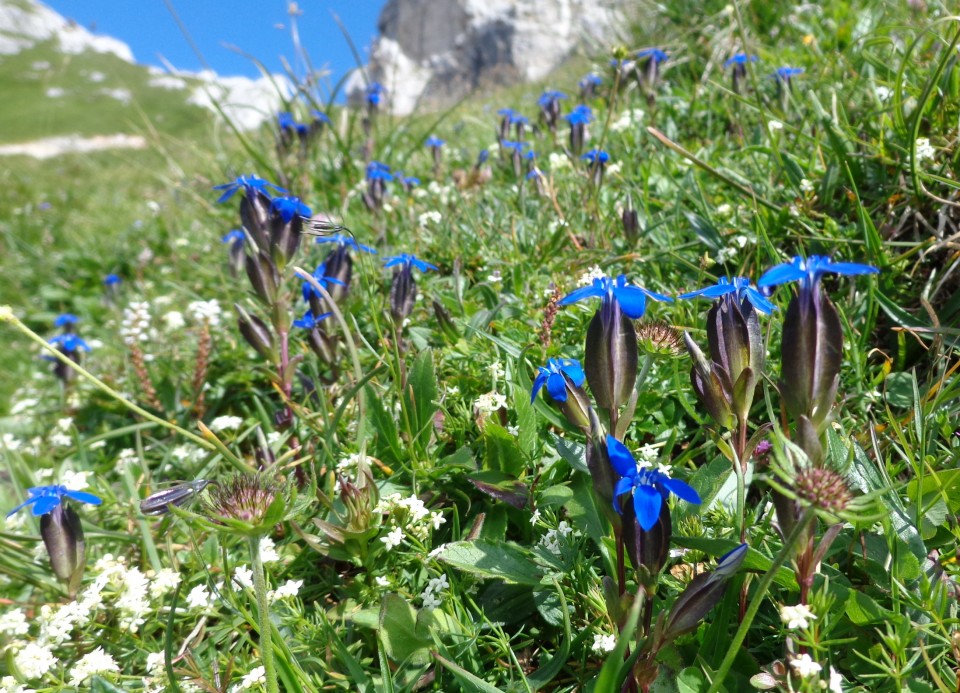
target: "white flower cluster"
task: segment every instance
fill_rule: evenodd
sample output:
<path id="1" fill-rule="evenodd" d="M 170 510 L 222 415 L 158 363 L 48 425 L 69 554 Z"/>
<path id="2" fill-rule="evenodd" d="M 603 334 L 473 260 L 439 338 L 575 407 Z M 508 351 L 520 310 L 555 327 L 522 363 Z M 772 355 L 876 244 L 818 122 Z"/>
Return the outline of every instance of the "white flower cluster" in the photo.
<path id="1" fill-rule="evenodd" d="M 625 130 L 632 129 L 641 124 L 646 113 L 641 109 L 627 109 L 620 114 L 617 120 L 610 124 L 610 130 L 613 132 L 621 132 Z"/>
<path id="2" fill-rule="evenodd" d="M 561 521 L 556 529 L 551 529 L 539 540 L 539 545 L 556 555 L 560 555 L 562 550 L 562 544 L 568 535 L 572 534 L 574 530 L 570 527 L 566 521 Z"/>
<path id="3" fill-rule="evenodd" d="M 69 417 L 65 417 L 58 420 L 52 430 L 48 438 L 48 442 L 55 447 L 66 447 L 71 446 L 74 442 L 74 438 L 71 433 L 71 429 L 73 425 L 73 419 Z"/>
<path id="4" fill-rule="evenodd" d="M 506 406 L 507 402 L 506 396 L 494 390 L 482 395 L 475 400 L 474 406 L 480 415 L 492 415 L 502 408 Z"/>
<path id="5" fill-rule="evenodd" d="M 816 615 L 805 604 L 799 604 L 795 606 L 784 605 L 780 609 L 780 618 L 789 630 L 805 629 L 809 627 L 809 622 L 816 619 Z"/>
<path id="6" fill-rule="evenodd" d="M 401 544 L 405 536 L 408 535 L 424 542 L 428 537 L 431 530 L 437 530 L 446 520 L 438 511 L 430 511 L 420 499 L 414 495 L 404 498 L 398 492 L 380 499 L 375 512 L 387 515 L 392 525 L 386 536 L 380 538 L 387 550 L 391 550 Z"/>
<path id="7" fill-rule="evenodd" d="M 602 269 L 598 265 L 594 265 L 579 277 L 577 281 L 578 286 L 588 286 L 592 285 L 595 279 L 600 279 L 606 276 Z"/>
<path id="8" fill-rule="evenodd" d="M 591 647 L 592 651 L 598 654 L 602 654 L 610 652 L 616 647 L 616 637 L 611 634 L 595 634 L 592 646 Z"/>
<path id="9" fill-rule="evenodd" d="M 427 192 L 437 198 L 441 205 L 445 206 L 449 204 L 451 197 L 455 190 L 454 186 L 448 185 L 444 186 L 435 181 L 431 181 L 427 187 Z"/>
<path id="10" fill-rule="evenodd" d="M 120 331 L 120 335 L 126 345 L 132 346 L 140 342 L 147 342 L 152 336 L 151 324 L 150 303 L 143 301 L 133 301 L 124 309 Z"/>
<path id="11" fill-rule="evenodd" d="M 3 676 L 0 680 L 0 693 L 35 693 L 34 689 L 29 689 L 20 683 L 12 676 Z"/>
<path id="12" fill-rule="evenodd" d="M 234 430 L 240 427 L 244 420 L 242 417 L 228 415 L 225 415 L 214 418 L 209 425 L 210 430 L 217 432 L 228 430 Z"/>
<path id="13" fill-rule="evenodd" d="M 917 139 L 915 143 L 916 153 L 916 161 L 919 163 L 929 160 L 933 161 L 936 155 L 936 150 L 931 144 L 929 138 L 922 137 Z"/>
<path id="14" fill-rule="evenodd" d="M 446 575 L 442 574 L 439 578 L 433 578 L 429 580 L 427 586 L 421 595 L 423 602 L 423 607 L 431 609 L 441 607 L 443 596 L 443 592 L 449 589 L 449 583 Z"/>
<path id="15" fill-rule="evenodd" d="M 557 171 L 571 167 L 571 163 L 569 157 L 564 154 L 556 152 L 551 152 L 548 157 L 549 167 L 551 171 Z"/>
<path id="16" fill-rule="evenodd" d="M 101 646 L 83 656 L 70 670 L 70 685 L 75 686 L 80 686 L 93 676 L 97 674 L 112 673 L 119 673 L 120 669 L 114 658 L 105 652 Z"/>
<path id="17" fill-rule="evenodd" d="M 426 228 L 432 225 L 439 225 L 442 220 L 442 214 L 434 209 L 423 213 L 418 216 L 418 223 L 421 228 Z"/>
<path id="18" fill-rule="evenodd" d="M 222 310 L 217 301 L 212 299 L 208 301 L 193 301 L 187 306 L 187 311 L 193 320 L 200 323 L 206 322 L 210 327 L 219 327 L 222 314 Z"/>
<path id="19" fill-rule="evenodd" d="M 186 320 L 181 312 L 175 310 L 165 313 L 162 317 L 167 332 L 175 332 L 184 328 L 186 324 Z"/>
<path id="20" fill-rule="evenodd" d="M 253 669 L 241 679 L 240 683 L 230 689 L 231 693 L 244 690 L 248 690 L 257 687 L 261 687 L 266 683 L 265 670 L 265 666 L 258 666 Z"/>

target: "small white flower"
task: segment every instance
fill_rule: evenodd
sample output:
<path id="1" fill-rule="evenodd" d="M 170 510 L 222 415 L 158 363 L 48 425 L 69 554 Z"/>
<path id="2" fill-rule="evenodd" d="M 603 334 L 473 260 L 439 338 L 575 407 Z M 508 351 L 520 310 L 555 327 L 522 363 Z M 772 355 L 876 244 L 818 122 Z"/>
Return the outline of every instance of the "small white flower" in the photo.
<path id="1" fill-rule="evenodd" d="M 880 85 L 876 87 L 874 91 L 876 96 L 879 101 L 884 102 L 888 101 L 893 94 L 893 90 L 885 86 Z"/>
<path id="2" fill-rule="evenodd" d="M 176 571 L 166 568 L 162 568 L 154 577 L 150 586 L 150 594 L 155 599 L 171 591 L 177 587 L 181 580 L 180 574 Z"/>
<path id="3" fill-rule="evenodd" d="M 235 567 L 233 575 L 233 583 L 235 587 L 253 589 L 253 577 L 252 570 L 246 566 L 243 565 Z"/>
<path id="4" fill-rule="evenodd" d="M 213 431 L 220 431 L 237 429 L 243 422 L 243 418 L 236 416 L 225 415 L 217 417 L 211 421 L 209 428 Z"/>
<path id="5" fill-rule="evenodd" d="M 163 673 L 165 666 L 165 657 L 164 652 L 149 653 L 146 662 L 146 669 L 149 674 L 154 675 L 159 675 Z"/>
<path id="6" fill-rule="evenodd" d="M 715 213 L 719 218 L 724 219 L 730 218 L 733 214 L 733 206 L 727 203 L 724 203 L 716 208 Z"/>
<path id="7" fill-rule="evenodd" d="M 276 552 L 275 544 L 271 538 L 267 537 L 263 537 L 260 542 L 260 550 L 262 562 L 265 563 L 277 562 L 281 559 L 277 551 Z"/>
<path id="8" fill-rule="evenodd" d="M 381 537 L 380 540 L 384 543 L 387 550 L 391 550 L 401 544 L 403 540 L 403 530 L 399 527 L 394 527 L 385 537 Z"/>
<path id="9" fill-rule="evenodd" d="M 74 686 L 79 686 L 85 682 L 91 677 L 96 674 L 111 672 L 119 673 L 120 669 L 116 661 L 109 654 L 105 653 L 102 647 L 98 647 L 84 656 L 70 669 L 70 684 Z"/>
<path id="10" fill-rule="evenodd" d="M 828 689 L 831 693 L 843 693 L 842 684 L 843 678 L 839 672 L 831 665 L 830 669 Z"/>
<path id="11" fill-rule="evenodd" d="M 768 122 L 768 128 L 772 131 L 777 131 L 782 130 L 784 126 L 782 122 L 777 120 L 773 119 Z"/>
<path id="12" fill-rule="evenodd" d="M 235 690 L 245 690 L 253 688 L 255 686 L 260 686 L 266 683 L 265 670 L 265 666 L 258 666 L 251 670 L 248 674 L 243 677 Z"/>
<path id="13" fill-rule="evenodd" d="M 595 634 L 592 646 L 591 647 L 592 651 L 599 654 L 607 653 L 613 650 L 616 646 L 616 637 L 611 634 Z"/>
<path id="14" fill-rule="evenodd" d="M 799 604 L 795 606 L 784 605 L 780 609 L 780 615 L 781 619 L 786 626 L 788 630 L 805 629 L 809 627 L 809 622 L 817 618 L 805 604 Z"/>
<path id="15" fill-rule="evenodd" d="M 506 406 L 507 402 L 506 396 L 495 391 L 491 391 L 482 395 L 475 400 L 474 406 L 480 414 L 487 415 L 492 415 L 502 408 Z"/>
<path id="16" fill-rule="evenodd" d="M 87 488 L 89 485 L 88 479 L 92 474 L 92 472 L 75 472 L 68 470 L 64 470 L 60 476 L 60 483 L 68 489 L 78 491 Z"/>
<path id="17" fill-rule="evenodd" d="M 817 675 L 822 669 L 821 665 L 811 659 L 809 654 L 805 653 L 794 658 L 790 659 L 790 665 L 798 676 L 805 678 Z"/>
<path id="18" fill-rule="evenodd" d="M 195 301 L 188 304 L 187 311 L 193 320 L 200 323 L 206 323 L 213 327 L 219 326 L 222 310 L 215 298 L 208 301 Z"/>
<path id="19" fill-rule="evenodd" d="M 428 557 L 432 559 L 437 558 L 441 554 L 442 554 L 447 547 L 447 544 L 441 544 L 441 545 L 433 549 L 428 553 Z"/>
<path id="20" fill-rule="evenodd" d="M 390 581 L 388 577 L 382 576 L 375 577 L 375 582 L 378 586 L 383 587 L 387 587 L 390 585 Z"/>
<path id="21" fill-rule="evenodd" d="M 178 311 L 170 311 L 162 316 L 167 331 L 172 332 L 178 331 L 185 327 L 186 322 L 182 313 Z"/>
<path id="22" fill-rule="evenodd" d="M 936 155 L 936 150 L 930 143 L 929 139 L 925 137 L 917 138 L 915 145 L 916 151 L 916 159 L 918 163 L 928 160 L 933 160 Z"/>
<path id="23" fill-rule="evenodd" d="M 535 509 L 531 516 L 529 521 L 531 525 L 535 525 L 540 519 L 541 515 L 539 509 Z"/>
<path id="24" fill-rule="evenodd" d="M 549 154 L 548 160 L 550 169 L 556 171 L 572 167 L 569 157 L 563 154 L 557 152 L 553 152 Z"/>
<path id="25" fill-rule="evenodd" d="M 497 380 L 501 379 L 505 377 L 505 369 L 500 361 L 493 361 L 488 368 L 492 377 Z"/>
<path id="26" fill-rule="evenodd" d="M 15 666 L 27 680 L 39 679 L 52 669 L 59 661 L 50 648 L 36 643 L 30 642 L 18 651 L 14 657 Z"/>
<path id="27" fill-rule="evenodd" d="M 212 596 L 205 585 L 201 584 L 193 588 L 186 598 L 187 605 L 191 608 L 204 608 L 212 605 L 213 601 Z"/>
<path id="28" fill-rule="evenodd" d="M 0 633 L 8 635 L 25 635 L 29 629 L 29 624 L 22 609 L 13 609 L 0 615 Z"/>
<path id="29" fill-rule="evenodd" d="M 299 593 L 303 585 L 303 580 L 288 580 L 274 591 L 272 595 L 273 600 L 281 600 L 296 597 Z"/>
<path id="30" fill-rule="evenodd" d="M 799 184 L 799 188 L 802 193 L 806 194 L 810 194 L 814 192 L 815 188 L 814 184 L 810 180 L 806 178 L 802 178 Z"/>
<path id="31" fill-rule="evenodd" d="M 426 228 L 431 225 L 438 225 L 442 220 L 442 214 L 435 210 L 430 210 L 419 215 L 418 220 L 419 226 L 422 228 Z"/>
<path id="32" fill-rule="evenodd" d="M 434 530 L 439 530 L 441 525 L 445 523 L 446 521 L 442 514 L 435 511 L 431 513 L 430 518 L 430 522 L 432 523 Z"/>
<path id="33" fill-rule="evenodd" d="M 587 286 L 592 285 L 595 279 L 600 279 L 606 276 L 602 269 L 598 265 L 594 265 L 586 272 L 581 275 L 578 280 L 578 286 Z"/>

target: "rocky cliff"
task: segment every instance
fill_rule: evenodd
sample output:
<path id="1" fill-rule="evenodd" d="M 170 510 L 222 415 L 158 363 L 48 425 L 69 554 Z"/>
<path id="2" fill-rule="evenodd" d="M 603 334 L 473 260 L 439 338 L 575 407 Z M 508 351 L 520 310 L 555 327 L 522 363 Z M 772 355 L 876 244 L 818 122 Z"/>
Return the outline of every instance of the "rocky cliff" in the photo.
<path id="1" fill-rule="evenodd" d="M 372 47 L 367 74 L 369 79 L 383 84 L 387 91 L 387 104 L 397 114 L 407 114 L 420 102 L 435 105 L 449 103 L 482 86 L 540 79 L 554 69 L 584 41 L 612 43 L 618 26 L 622 25 L 627 0 L 388 0 L 379 18 L 379 36 Z M 347 88 L 352 95 L 361 93 L 365 85 L 363 76 L 357 73 Z"/>

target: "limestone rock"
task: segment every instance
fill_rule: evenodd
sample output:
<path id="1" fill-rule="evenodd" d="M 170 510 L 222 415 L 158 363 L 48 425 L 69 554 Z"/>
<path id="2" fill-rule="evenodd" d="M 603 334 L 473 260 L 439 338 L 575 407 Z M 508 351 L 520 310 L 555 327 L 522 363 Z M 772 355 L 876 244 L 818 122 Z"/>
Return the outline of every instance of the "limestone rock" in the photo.
<path id="1" fill-rule="evenodd" d="M 367 77 L 386 86 L 388 105 L 395 114 L 408 114 L 419 103 L 437 106 L 450 103 L 484 85 L 503 84 L 541 79 L 554 69 L 584 41 L 611 44 L 622 21 L 626 0 L 388 0 L 378 20 L 379 36 L 372 47 Z M 356 72 L 346 87 L 353 101 L 361 98 L 366 85 L 362 73 Z"/>

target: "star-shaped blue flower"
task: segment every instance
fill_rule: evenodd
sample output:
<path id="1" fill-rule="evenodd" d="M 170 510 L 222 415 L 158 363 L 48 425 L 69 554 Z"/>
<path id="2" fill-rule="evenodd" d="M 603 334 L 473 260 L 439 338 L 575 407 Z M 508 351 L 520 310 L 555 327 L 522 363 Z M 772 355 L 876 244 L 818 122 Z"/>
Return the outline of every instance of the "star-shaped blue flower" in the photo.
<path id="1" fill-rule="evenodd" d="M 55 327 L 61 327 L 72 326 L 78 323 L 79 319 L 76 315 L 68 313 L 64 313 L 56 316 L 54 323 Z"/>
<path id="2" fill-rule="evenodd" d="M 794 257 L 791 262 L 777 265 L 766 271 L 758 282 L 758 287 L 763 288 L 793 281 L 800 281 L 801 291 L 809 291 L 816 287 L 824 274 L 854 275 L 879 273 L 879 269 L 872 266 L 858 263 L 834 262 L 827 256 L 813 255 L 805 259 L 799 256 Z"/>
<path id="3" fill-rule="evenodd" d="M 602 78 L 598 75 L 594 73 L 589 73 L 581 79 L 578 85 L 581 89 L 588 86 L 599 86 L 603 82 Z"/>
<path id="4" fill-rule="evenodd" d="M 334 277 L 325 275 L 326 268 L 325 263 L 321 263 L 312 274 L 313 279 L 324 289 L 327 290 L 329 284 L 333 284 L 345 286 L 342 281 Z M 323 299 L 323 297 L 310 282 L 304 281 L 302 288 L 302 294 L 304 301 L 309 301 L 311 295 L 319 299 Z"/>
<path id="5" fill-rule="evenodd" d="M 73 352 L 82 351 L 89 352 L 92 348 L 80 337 L 73 333 L 65 333 L 56 336 L 50 339 L 49 343 L 60 347 L 65 352 Z M 52 360 L 52 357 L 44 357 L 47 358 Z"/>
<path id="6" fill-rule="evenodd" d="M 669 58 L 668 54 L 659 48 L 647 48 L 637 52 L 635 56 L 638 60 L 644 60 L 648 59 L 658 64 L 665 61 Z"/>
<path id="7" fill-rule="evenodd" d="M 724 62 L 724 67 L 728 67 L 732 65 L 745 65 L 750 62 L 757 62 L 759 58 L 755 55 L 752 55 L 741 52 L 736 54 Z"/>
<path id="8" fill-rule="evenodd" d="M 367 164 L 365 171 L 367 180 L 379 180 L 392 181 L 394 177 L 391 171 L 391 167 L 379 161 L 372 161 Z"/>
<path id="9" fill-rule="evenodd" d="M 388 268 L 400 265 L 407 267 L 414 267 L 423 272 L 430 270 L 438 270 L 437 266 L 419 259 L 411 254 L 405 253 L 385 258 L 384 268 Z"/>
<path id="10" fill-rule="evenodd" d="M 375 107 L 380 105 L 385 89 L 379 82 L 373 82 L 367 87 L 365 95 L 368 105 Z"/>
<path id="11" fill-rule="evenodd" d="M 570 125 L 585 125 L 590 123 L 593 119 L 592 110 L 587 106 L 582 104 L 577 106 L 569 113 L 564 117 Z"/>
<path id="12" fill-rule="evenodd" d="M 560 402 L 565 402 L 567 398 L 566 383 L 564 375 L 577 387 L 581 387 L 585 379 L 585 374 L 580 363 L 573 359 L 552 358 L 547 361 L 547 365 L 539 367 L 537 376 L 534 382 L 531 395 L 531 404 L 535 399 L 540 390 L 546 385 L 547 391 L 551 398 Z"/>
<path id="13" fill-rule="evenodd" d="M 596 278 L 591 285 L 573 291 L 558 302 L 559 306 L 566 306 L 586 298 L 595 297 L 600 297 L 605 304 L 616 301 L 625 315 L 632 319 L 638 319 L 644 315 L 647 297 L 664 302 L 673 302 L 672 298 L 635 285 L 628 284 L 625 275 L 620 274 L 615 280 L 608 277 Z"/>
<path id="14" fill-rule="evenodd" d="M 50 485 L 48 486 L 34 487 L 28 489 L 29 498 L 6 514 L 7 518 L 26 506 L 32 506 L 31 511 L 33 516 L 37 517 L 49 513 L 62 503 L 64 496 L 80 502 L 99 506 L 103 500 L 91 493 L 69 489 L 61 485 Z"/>
<path id="15" fill-rule="evenodd" d="M 595 148 L 583 154 L 580 158 L 588 161 L 592 164 L 606 164 L 609 159 L 608 153 L 604 150 L 597 149 Z"/>
<path id="16" fill-rule="evenodd" d="M 425 146 L 433 148 L 437 148 L 442 147 L 445 143 L 445 141 L 433 135 L 432 135 L 427 138 L 425 142 Z"/>
<path id="17" fill-rule="evenodd" d="M 701 500 L 697 492 L 685 482 L 671 477 L 666 472 L 647 467 L 640 468 L 627 447 L 611 435 L 606 438 L 609 459 L 614 469 L 621 477 L 615 486 L 613 505 L 617 513 L 622 513 L 619 501 L 620 496 L 632 492 L 636 517 L 642 529 L 647 532 L 657 524 L 663 504 L 671 493 L 690 504 L 700 504 Z"/>
<path id="18" fill-rule="evenodd" d="M 526 142 L 518 142 L 507 140 L 501 141 L 501 146 L 503 149 L 513 151 L 519 153 L 521 153 L 530 145 Z"/>
<path id="19" fill-rule="evenodd" d="M 232 182 L 214 186 L 213 190 L 220 190 L 225 191 L 216 202 L 221 203 L 227 201 L 237 192 L 242 190 L 247 197 L 252 197 L 258 192 L 268 196 L 269 198 L 271 188 L 278 193 L 285 193 L 287 191 L 255 175 L 254 174 L 240 176 Z"/>
<path id="20" fill-rule="evenodd" d="M 271 202 L 272 207 L 281 217 L 285 223 L 289 223 L 295 215 L 308 219 L 312 216 L 312 212 L 310 208 L 299 199 L 301 198 L 294 196 L 280 197 L 274 198 Z"/>
<path id="21" fill-rule="evenodd" d="M 103 280 L 104 285 L 109 286 L 113 286 L 121 283 L 122 279 L 116 274 L 111 273 L 105 276 Z"/>
<path id="22" fill-rule="evenodd" d="M 804 72 L 803 68 L 785 66 L 779 68 L 773 73 L 776 78 L 780 80 L 789 82 L 792 77 L 800 75 Z"/>
<path id="23" fill-rule="evenodd" d="M 777 308 L 760 293 L 758 289 L 750 285 L 749 277 L 736 277 L 731 280 L 724 276 L 719 279 L 717 284 L 691 292 L 681 294 L 678 298 L 687 299 L 700 297 L 711 298 L 718 298 L 731 293 L 736 293 L 737 300 L 741 302 L 746 299 L 759 311 L 768 315 Z"/>
<path id="24" fill-rule="evenodd" d="M 568 98 L 565 93 L 555 90 L 547 90 L 539 97 L 537 102 L 540 107 L 545 109 L 551 106 L 559 100 Z"/>
<path id="25" fill-rule="evenodd" d="M 335 243 L 342 247 L 347 247 L 357 251 L 361 251 L 372 254 L 377 254 L 377 250 L 369 246 L 357 242 L 353 237 L 341 233 L 337 233 L 329 236 L 318 237 L 315 242 L 319 244 Z"/>
<path id="26" fill-rule="evenodd" d="M 323 320 L 333 314 L 330 312 L 324 313 L 316 317 L 315 318 L 311 310 L 308 310 L 302 318 L 293 321 L 293 325 L 296 327 L 306 329 L 313 329 Z"/>

